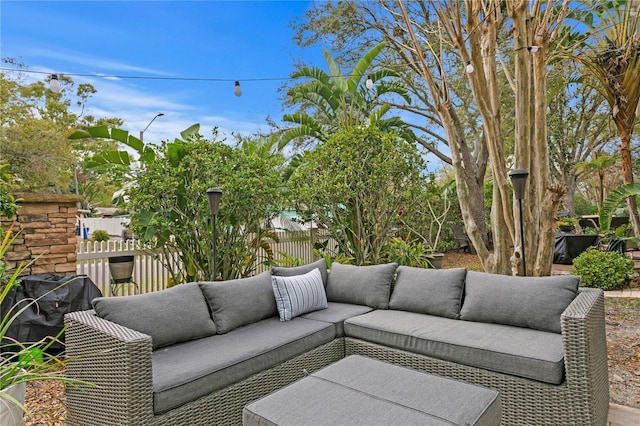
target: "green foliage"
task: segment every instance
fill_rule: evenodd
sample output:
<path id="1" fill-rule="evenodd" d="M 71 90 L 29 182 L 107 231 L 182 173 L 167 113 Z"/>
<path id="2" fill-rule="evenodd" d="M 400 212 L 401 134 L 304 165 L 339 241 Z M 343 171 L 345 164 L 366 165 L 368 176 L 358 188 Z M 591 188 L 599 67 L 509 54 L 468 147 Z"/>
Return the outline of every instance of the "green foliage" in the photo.
<path id="1" fill-rule="evenodd" d="M 219 279 L 231 279 L 250 275 L 260 262 L 272 263 L 273 257 L 270 242 L 278 240 L 277 234 L 270 228 L 270 219 L 283 209 L 283 182 L 279 172 L 283 167 L 285 158 L 277 151 L 274 139 L 257 139 L 243 140 L 236 148 L 216 139 L 217 132 L 214 128 L 214 140 L 208 140 L 188 130 L 182 134 L 186 138 L 162 143 L 154 155 L 149 157 L 134 186 L 128 190 L 132 210 L 131 229 L 145 242 L 151 244 L 166 255 L 177 252 L 183 262 L 180 268 L 167 262 L 176 283 L 213 279 L 212 245 L 213 241 L 212 222 L 206 191 L 210 187 L 221 188 L 223 192 L 216 221 L 217 247 L 216 271 Z"/>
<path id="2" fill-rule="evenodd" d="M 575 211 L 576 215 L 580 216 L 589 215 L 598 215 L 598 207 L 594 204 L 593 204 L 583 196 L 579 194 L 576 194 L 574 204 L 575 202 Z"/>
<path id="3" fill-rule="evenodd" d="M 347 127 L 338 131 L 330 138 L 302 156 L 298 167 L 294 170 L 290 180 L 296 211 L 307 219 L 311 219 L 328 227 L 332 236 L 337 242 L 337 247 L 327 248 L 332 256 L 341 255 L 353 258 L 356 265 L 380 263 L 382 248 L 402 227 L 401 211 L 409 211 L 416 205 L 422 194 L 424 180 L 420 174 L 423 164 L 415 146 L 390 133 L 386 133 L 374 127 Z"/>
<path id="4" fill-rule="evenodd" d="M 385 262 L 394 262 L 400 265 L 424 268 L 433 268 L 433 249 L 424 246 L 421 241 L 417 240 L 408 241 L 402 238 L 394 237 L 385 247 L 382 257 Z"/>
<path id="5" fill-rule="evenodd" d="M 336 262 L 342 264 L 354 264 L 354 258 L 352 257 L 341 254 L 337 254 L 333 256 L 327 251 L 323 249 L 314 249 L 314 253 L 316 257 L 320 258 L 324 258 L 328 269 L 331 269 L 332 262 Z"/>
<path id="6" fill-rule="evenodd" d="M 99 242 L 100 241 L 107 241 L 111 238 L 108 232 L 104 230 L 97 230 L 92 233 L 92 237 L 93 241 Z"/>
<path id="7" fill-rule="evenodd" d="M 18 206 L 14 197 L 9 191 L 9 185 L 8 185 L 10 177 L 6 170 L 8 166 L 7 164 L 0 164 L 0 215 L 10 219 L 17 213 Z M 0 236 L 2 236 L 2 232 L 0 229 Z"/>
<path id="8" fill-rule="evenodd" d="M 287 94 L 289 102 L 299 105 L 313 113 L 302 112 L 284 115 L 283 120 L 299 126 L 283 132 L 280 142 L 281 148 L 293 140 L 307 139 L 325 141 L 338 129 L 353 126 L 374 126 L 386 131 L 393 131 L 410 142 L 415 141 L 415 136 L 407 124 L 398 117 L 385 118 L 391 107 L 381 99 L 386 95 L 393 94 L 403 99 L 408 105 L 412 101 L 405 87 L 397 81 L 400 76 L 396 71 L 386 68 L 382 68 L 367 72 L 375 59 L 383 50 L 384 42 L 375 46 L 362 57 L 348 75 L 344 75 L 326 48 L 323 53 L 330 73 L 318 68 L 303 67 L 293 73 L 292 78 L 304 78 L 309 80 L 290 89 Z M 375 84 L 371 90 L 364 85 L 369 76 Z"/>
<path id="9" fill-rule="evenodd" d="M 276 253 L 282 258 L 273 260 L 274 265 L 286 267 L 291 267 L 302 266 L 304 263 L 303 259 L 289 255 L 288 253 L 280 251 Z"/>
<path id="10" fill-rule="evenodd" d="M 89 98 L 96 92 L 90 84 L 81 84 L 76 87 L 72 79 L 65 75 L 60 75 L 61 93 L 54 93 L 48 89 L 43 81 L 27 82 L 25 75 L 19 72 L 6 74 L 0 71 L 0 125 L 2 129 L 0 133 L 0 145 L 2 149 L 2 161 L 9 164 L 7 171 L 15 178 L 12 182 L 16 190 L 27 192 L 50 193 L 72 192 L 77 193 L 76 173 L 82 172 L 82 159 L 85 153 L 84 147 L 68 140 L 67 135 L 75 128 L 96 121 L 94 117 L 77 115 L 73 110 L 75 105 L 83 109 Z M 3 62 L 11 65 L 15 69 L 23 69 L 28 72 L 26 66 L 10 58 L 3 58 Z"/>
<path id="11" fill-rule="evenodd" d="M 611 220 L 618 206 L 628 197 L 640 195 L 640 183 L 635 183 L 631 184 L 624 184 L 618 187 L 607 196 L 600 212 L 600 221 L 601 233 L 606 234 L 609 232 Z"/>
<path id="12" fill-rule="evenodd" d="M 592 287 L 599 288 L 606 291 L 613 290 L 623 287 L 633 275 L 634 271 L 634 263 L 632 259 L 615 251 L 606 252 L 599 251 L 596 247 L 591 247 L 574 259 L 571 273 L 581 277 L 580 285 L 584 287 Z"/>

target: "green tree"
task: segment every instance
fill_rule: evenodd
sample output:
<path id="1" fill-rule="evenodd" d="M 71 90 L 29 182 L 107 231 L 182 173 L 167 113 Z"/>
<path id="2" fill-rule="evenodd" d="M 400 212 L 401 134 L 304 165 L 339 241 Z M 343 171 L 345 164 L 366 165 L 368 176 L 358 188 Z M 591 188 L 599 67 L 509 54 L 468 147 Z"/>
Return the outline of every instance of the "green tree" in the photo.
<path id="1" fill-rule="evenodd" d="M 598 192 L 597 203 L 598 208 L 602 208 L 605 198 L 605 178 L 607 175 L 617 163 L 619 159 L 615 156 L 610 155 L 602 152 L 596 152 L 589 161 L 585 161 L 578 164 L 579 169 L 585 174 L 596 172 L 598 179 L 597 194 Z"/>
<path id="2" fill-rule="evenodd" d="M 83 115 L 86 103 L 96 91 L 90 84 L 80 84 L 76 86 L 72 79 L 67 76 L 60 76 L 61 88 L 60 94 L 51 92 L 42 81 L 27 84 L 24 73 L 28 69 L 16 60 L 4 57 L 3 62 L 14 67 L 16 71 L 0 73 L 0 162 L 8 164 L 8 172 L 13 176 L 12 189 L 31 192 L 73 192 L 80 193 L 75 177 L 82 170 L 82 159 L 85 152 L 83 145 L 76 145 L 66 137 L 71 131 L 78 126 L 99 122 L 95 117 Z"/>
<path id="3" fill-rule="evenodd" d="M 406 123 L 398 117 L 383 118 L 389 113 L 391 106 L 383 101 L 394 93 L 408 103 L 412 102 L 406 90 L 398 81 L 390 78 L 398 77 L 397 73 L 392 70 L 384 68 L 366 72 L 385 45 L 381 43 L 366 53 L 348 75 L 343 75 L 338 65 L 325 48 L 324 55 L 330 74 L 317 67 L 303 67 L 293 73 L 292 78 L 303 78 L 311 80 L 290 89 L 287 94 L 290 103 L 300 105 L 304 110 L 310 109 L 311 113 L 302 112 L 284 115 L 283 120 L 299 126 L 283 132 L 280 143 L 282 147 L 294 139 L 307 138 L 318 141 L 324 141 L 338 129 L 350 126 L 375 126 L 384 131 L 394 130 L 402 137 L 411 142 L 415 141 L 415 136 Z M 373 84 L 371 89 L 367 88 L 365 83 L 369 77 Z"/>
<path id="4" fill-rule="evenodd" d="M 385 247 L 393 236 L 402 235 L 400 211 L 410 211 L 420 198 L 424 181 L 420 174 L 424 164 L 415 146 L 392 133 L 384 132 L 375 127 L 347 127 L 338 130 L 330 137 L 302 155 L 299 166 L 294 170 L 289 182 L 294 196 L 296 211 L 328 227 L 332 236 L 337 242 L 337 247 L 327 247 L 332 254 L 353 258 L 356 265 L 379 263 Z"/>
<path id="5" fill-rule="evenodd" d="M 606 1 L 608 2 L 596 2 L 593 10 L 595 17 L 591 17 L 587 22 L 595 25 L 590 38 L 586 39 L 577 52 L 575 59 L 581 62 L 599 82 L 598 89 L 611 108 L 611 116 L 617 128 L 620 138 L 620 153 L 623 182 L 627 184 L 634 184 L 633 164 L 631 146 L 632 136 L 640 108 L 640 26 L 640 12 L 637 5 L 632 2 Z M 640 217 L 635 197 L 628 197 L 627 202 L 631 223 L 636 237 L 640 237 Z"/>
<path id="6" fill-rule="evenodd" d="M 527 274 L 546 275 L 550 273 L 555 227 L 553 217 L 567 189 L 551 180 L 547 126 L 547 73 L 561 57 L 558 47 L 566 39 L 569 29 L 565 22 L 573 2 L 564 2 L 556 7 L 547 7 L 547 3 L 535 0 L 506 2 L 494 0 L 388 2 L 381 0 L 377 2 L 353 1 L 319 5 L 320 15 L 329 16 L 332 9 L 340 9 L 337 20 L 326 19 L 316 25 L 316 32 L 348 45 L 369 44 L 374 39 L 387 42 L 389 59 L 414 74 L 410 78 L 422 84 L 415 86 L 416 107 L 423 108 L 425 117 L 434 117 L 429 123 L 440 123 L 440 136 L 447 144 L 456 182 L 457 194 L 465 226 L 486 271 L 508 274 L 522 273 L 522 252 L 527 252 Z M 514 204 L 508 172 L 515 168 L 532 172 L 527 184 L 524 217 L 527 225 L 523 242 L 517 230 L 519 218 Z M 489 249 L 485 224 L 484 185 L 487 176 L 493 181 L 491 222 L 494 250 Z M 463 119 L 465 110 L 476 110 L 478 119 L 474 122 Z M 346 29 L 347 35 L 332 35 Z M 350 27 L 360 25 L 354 33 Z"/>
<path id="7" fill-rule="evenodd" d="M 137 176 L 135 184 L 129 189 L 130 205 L 134 212 L 130 226 L 143 240 L 164 253 L 166 258 L 176 254 L 182 259 L 178 266 L 167 261 L 176 283 L 213 279 L 211 216 L 205 191 L 210 187 L 222 188 L 223 193 L 217 218 L 217 271 L 223 280 L 247 276 L 254 272 L 258 263 L 273 261 L 273 255 L 269 242 L 277 238 L 271 228 L 270 219 L 283 209 L 282 179 L 281 174 L 284 158 L 280 153 L 269 148 L 261 148 L 263 144 L 274 146 L 273 140 L 245 140 L 233 148 L 221 140 L 216 140 L 217 130 L 214 129 L 214 140 L 207 140 L 197 133 L 188 133 L 186 138 L 163 143 Z"/>
<path id="8" fill-rule="evenodd" d="M 615 136 L 607 112 L 606 101 L 594 87 L 586 83 L 589 79 L 582 68 L 573 63 L 560 63 L 549 72 L 548 109 L 548 131 L 550 166 L 553 180 L 566 186 L 567 192 L 564 198 L 564 210 L 575 214 L 574 198 L 579 182 L 583 187 L 585 182 L 589 182 L 588 169 L 582 166 L 609 145 Z"/>

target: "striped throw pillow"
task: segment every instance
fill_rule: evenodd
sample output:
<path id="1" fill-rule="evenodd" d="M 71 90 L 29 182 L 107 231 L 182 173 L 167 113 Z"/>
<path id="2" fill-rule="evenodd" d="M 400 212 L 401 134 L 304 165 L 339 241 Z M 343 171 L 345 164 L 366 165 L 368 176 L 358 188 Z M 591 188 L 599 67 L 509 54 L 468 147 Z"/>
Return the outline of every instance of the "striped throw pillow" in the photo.
<path id="1" fill-rule="evenodd" d="M 278 310 L 281 321 L 289 321 L 297 316 L 305 313 L 327 308 L 328 307 L 326 295 L 320 271 L 317 268 L 305 274 L 287 277 L 285 276 L 272 276 L 272 284 Z"/>

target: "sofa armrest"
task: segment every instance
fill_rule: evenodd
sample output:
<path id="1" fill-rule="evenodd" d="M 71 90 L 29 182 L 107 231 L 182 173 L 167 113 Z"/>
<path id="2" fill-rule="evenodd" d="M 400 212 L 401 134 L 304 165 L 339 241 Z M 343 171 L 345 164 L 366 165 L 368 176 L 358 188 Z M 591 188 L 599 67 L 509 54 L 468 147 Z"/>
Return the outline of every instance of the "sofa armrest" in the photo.
<path id="1" fill-rule="evenodd" d="M 576 298 L 561 315 L 561 325 L 565 355 L 565 366 L 567 385 L 575 400 L 581 402 L 576 407 L 576 419 L 582 418 L 586 412 L 591 419 L 598 419 L 602 425 L 606 422 L 609 400 L 608 366 L 604 308 L 604 294 L 602 290 L 590 288 L 580 288 Z"/>
<path id="2" fill-rule="evenodd" d="M 65 334 L 67 364 L 66 373 L 67 377 L 86 381 L 97 386 L 67 387 L 68 423 L 85 425 L 92 424 L 100 425 L 108 424 L 131 425 L 148 424 L 153 415 L 152 364 L 152 340 L 149 336 L 97 317 L 94 311 L 78 311 L 65 315 L 65 323 L 67 327 Z"/>

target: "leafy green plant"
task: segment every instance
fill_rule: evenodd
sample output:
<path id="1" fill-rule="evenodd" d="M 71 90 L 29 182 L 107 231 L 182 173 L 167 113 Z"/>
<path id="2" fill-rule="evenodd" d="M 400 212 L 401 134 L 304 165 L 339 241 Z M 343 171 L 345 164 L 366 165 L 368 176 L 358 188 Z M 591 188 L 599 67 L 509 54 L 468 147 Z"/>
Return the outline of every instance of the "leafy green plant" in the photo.
<path id="1" fill-rule="evenodd" d="M 278 259 L 274 259 L 271 263 L 271 266 L 294 267 L 304 265 L 304 261 L 302 258 L 293 256 L 287 253 L 282 251 L 278 251 L 277 254 L 282 258 Z"/>
<path id="2" fill-rule="evenodd" d="M 93 241 L 99 242 L 100 241 L 107 241 L 111 238 L 108 232 L 104 230 L 97 230 L 93 232 L 92 237 Z"/>
<path id="3" fill-rule="evenodd" d="M 579 220 L 575 217 L 566 216 L 568 217 L 559 218 L 556 222 L 557 227 L 562 230 L 575 230 L 579 225 Z"/>
<path id="4" fill-rule="evenodd" d="M 611 221 L 615 211 L 622 202 L 629 197 L 634 197 L 640 195 L 640 183 L 634 183 L 632 184 L 623 184 L 618 187 L 607 196 L 602 207 L 599 220 L 601 233 L 605 234 L 609 233 L 610 229 Z"/>
<path id="5" fill-rule="evenodd" d="M 601 251 L 594 247 L 591 247 L 574 259 L 571 273 L 581 277 L 581 286 L 599 288 L 606 291 L 622 288 L 634 274 L 634 263 L 632 259 L 624 255 L 614 251 L 607 252 Z"/>
<path id="6" fill-rule="evenodd" d="M 331 269 L 332 262 L 336 262 L 342 264 L 354 264 L 355 258 L 341 254 L 331 255 L 327 250 L 314 249 L 313 251 L 316 257 L 320 258 L 324 258 L 328 269 Z"/>
<path id="7" fill-rule="evenodd" d="M 395 237 L 383 248 L 383 259 L 388 262 L 394 262 L 400 265 L 425 268 L 433 268 L 433 250 L 423 245 L 421 241 L 417 240 L 408 241 L 401 238 Z"/>

